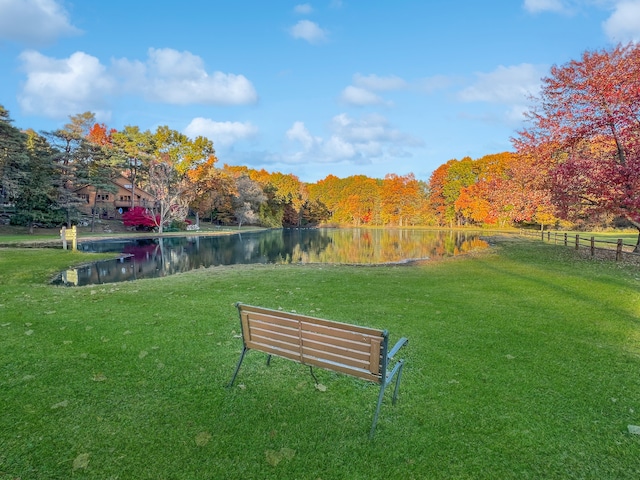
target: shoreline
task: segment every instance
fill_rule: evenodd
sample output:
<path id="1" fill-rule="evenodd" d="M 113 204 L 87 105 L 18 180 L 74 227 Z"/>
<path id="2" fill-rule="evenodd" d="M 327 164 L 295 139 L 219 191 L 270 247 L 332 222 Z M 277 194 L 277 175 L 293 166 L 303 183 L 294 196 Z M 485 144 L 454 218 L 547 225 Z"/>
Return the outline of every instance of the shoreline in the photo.
<path id="1" fill-rule="evenodd" d="M 80 244 L 86 242 L 134 239 L 149 239 L 179 237 L 235 235 L 233 234 L 256 232 L 265 230 L 264 228 L 256 227 L 242 229 L 232 228 L 222 228 L 219 230 L 202 230 L 156 233 L 158 232 L 124 232 L 102 233 L 89 232 L 79 233 L 77 241 Z M 62 249 L 62 241 L 59 236 L 47 238 L 43 238 L 37 233 L 33 235 L 41 237 L 31 240 L 22 238 L 21 240 L 0 242 L 0 248 L 58 248 Z M 24 238 L 24 234 L 16 235 Z"/>

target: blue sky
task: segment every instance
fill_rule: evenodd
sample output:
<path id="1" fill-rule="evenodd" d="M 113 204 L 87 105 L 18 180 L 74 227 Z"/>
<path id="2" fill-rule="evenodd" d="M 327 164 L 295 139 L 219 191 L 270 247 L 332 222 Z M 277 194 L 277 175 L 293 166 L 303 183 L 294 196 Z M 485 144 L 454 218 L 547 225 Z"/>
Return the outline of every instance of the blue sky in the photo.
<path id="1" fill-rule="evenodd" d="M 395 0 L 298 0 L 184 0 L 180 2 L 149 0 L 0 0 L 0 104 L 8 109 L 16 127 L 47 131 L 63 127 L 71 115 L 90 111 L 108 127 L 120 129 L 129 124 L 153 131 L 162 124 L 193 137 L 202 134 L 213 141 L 220 163 L 295 174 L 303 181 L 314 182 L 331 174 L 341 177 L 358 174 L 381 178 L 387 173 L 412 174 L 426 181 L 435 168 L 451 159 L 476 158 L 513 149 L 510 140 L 522 125 L 522 114 L 550 67 L 580 58 L 584 51 L 610 48 L 619 42 L 640 41 L 640 0 Z"/>

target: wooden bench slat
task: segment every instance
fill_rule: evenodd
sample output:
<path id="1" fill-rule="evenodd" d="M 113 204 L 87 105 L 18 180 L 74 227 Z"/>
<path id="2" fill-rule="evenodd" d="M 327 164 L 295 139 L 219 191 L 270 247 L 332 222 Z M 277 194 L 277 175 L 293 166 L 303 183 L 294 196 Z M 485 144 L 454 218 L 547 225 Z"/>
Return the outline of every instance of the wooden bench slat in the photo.
<path id="1" fill-rule="evenodd" d="M 340 354 L 336 354 L 326 351 L 316 349 L 303 345 L 303 354 L 304 358 L 311 357 L 329 361 L 338 364 L 343 364 L 346 366 L 370 371 L 370 363 L 369 359 L 363 360 L 355 358 L 352 356 Z"/>
<path id="2" fill-rule="evenodd" d="M 353 348 L 353 344 L 335 340 L 333 343 L 328 343 L 332 340 L 324 337 L 319 338 L 314 336 L 307 336 L 310 334 L 303 334 L 303 341 L 305 346 L 311 348 L 322 350 L 332 353 L 342 355 L 349 355 L 357 359 L 364 360 L 369 360 L 372 353 L 371 345 L 358 345 L 357 348 Z"/>
<path id="3" fill-rule="evenodd" d="M 307 322 L 301 322 L 301 326 L 302 330 L 308 332 L 326 336 L 332 338 L 338 338 L 360 343 L 369 344 L 372 338 L 382 338 L 383 331 L 379 331 L 374 334 L 370 334 L 362 332 L 354 332 L 344 328 L 334 328 L 329 326 L 319 325 Z"/>
<path id="4" fill-rule="evenodd" d="M 375 374 L 380 371 L 381 349 L 382 339 L 372 339 L 370 355 L 370 366 L 369 366 L 371 374 Z"/>
<path id="5" fill-rule="evenodd" d="M 272 345 L 279 350 L 291 352 L 292 355 L 297 354 L 297 360 L 305 364 L 305 358 L 309 356 L 320 359 L 323 359 L 335 363 L 341 363 L 347 366 L 366 370 L 374 374 L 379 374 L 379 370 L 371 371 L 371 360 L 370 355 L 356 357 L 352 353 L 360 353 L 338 348 L 323 348 L 325 345 L 309 342 L 303 342 L 302 349 L 298 340 L 293 337 L 279 334 L 271 335 L 262 335 L 263 332 L 253 330 L 251 342 L 247 344 L 250 348 L 259 349 L 263 349 L 267 345 Z M 379 365 L 379 359 L 375 364 Z"/>
<path id="6" fill-rule="evenodd" d="M 268 309 L 246 305 L 242 304 L 242 309 L 243 313 L 250 314 L 264 315 L 273 317 L 275 322 L 279 319 L 284 319 L 300 321 L 308 321 L 313 324 L 322 325 L 338 329 L 342 328 L 348 331 L 366 334 L 374 336 L 378 336 L 382 335 L 383 331 L 378 329 L 329 320 L 276 310 Z"/>
<path id="7" fill-rule="evenodd" d="M 254 341 L 257 337 L 261 339 L 269 339 L 271 338 L 278 341 L 289 343 L 296 346 L 300 346 L 300 339 L 298 331 L 286 332 L 282 332 L 271 330 L 265 329 L 261 329 L 254 328 L 252 331 L 252 341 Z"/>
<path id="8" fill-rule="evenodd" d="M 293 335 L 297 337 L 299 336 L 299 324 L 296 324 L 295 327 L 279 325 L 262 321 L 257 321 L 250 317 L 250 323 L 252 330 L 257 331 L 263 331 L 276 332 L 281 333 L 287 335 Z"/>
<path id="9" fill-rule="evenodd" d="M 266 315 L 258 313 L 248 313 L 247 320 L 251 327 L 263 325 L 265 328 L 296 329 L 300 329 L 305 332 L 320 334 L 325 335 L 331 338 L 339 338 L 359 343 L 364 343 L 369 344 L 371 338 L 380 338 L 384 332 L 378 331 L 374 334 L 350 331 L 345 328 L 335 328 L 325 325 L 317 325 L 305 320 L 282 319 L 271 315 Z"/>
<path id="10" fill-rule="evenodd" d="M 368 363 L 373 362 L 377 365 L 374 370 L 377 372 L 379 368 L 379 361 L 376 363 L 372 356 L 380 356 L 380 341 L 374 341 L 369 345 L 357 345 L 357 349 L 351 348 L 355 345 L 353 343 L 336 341 L 332 344 L 328 342 L 332 340 L 323 336 L 319 338 L 314 336 L 309 338 L 304 334 L 302 338 L 302 343 L 303 347 L 344 357 L 350 357 L 355 360 Z M 294 350 L 300 346 L 300 338 L 295 336 L 295 332 L 282 332 L 278 330 L 274 330 L 253 328 L 251 342 L 266 343 L 270 341 L 279 341 L 282 345 L 287 344 Z"/>
<path id="11" fill-rule="evenodd" d="M 300 351 L 299 344 L 290 342 L 282 341 L 269 337 L 261 337 L 257 335 L 254 335 L 251 342 L 246 345 L 251 348 L 258 349 L 258 347 L 266 345 L 273 345 L 279 349 L 284 350 L 292 351 L 297 353 L 299 358 L 301 356 Z"/>
<path id="12" fill-rule="evenodd" d="M 279 333 L 296 337 L 301 336 L 304 341 L 313 341 L 330 345 L 335 345 L 356 352 L 360 352 L 369 355 L 371 351 L 371 346 L 372 342 L 379 346 L 381 337 L 361 337 L 356 340 L 340 337 L 331 336 L 324 333 L 319 333 L 304 329 L 292 328 L 288 326 L 269 324 L 263 321 L 256 321 L 253 319 L 249 319 L 250 327 L 253 332 L 264 332 L 261 334 L 269 336 L 270 332 Z M 304 327 L 304 325 L 298 325 Z"/>
<path id="13" fill-rule="evenodd" d="M 294 328 L 298 328 L 300 320 L 290 319 L 292 318 L 279 317 L 270 313 L 252 312 L 242 312 L 246 314 L 250 321 L 250 322 L 255 323 L 262 322 L 266 324 L 277 325 L 285 327 Z"/>
<path id="14" fill-rule="evenodd" d="M 271 344 L 254 343 L 252 347 L 248 348 L 254 348 L 261 351 L 271 355 L 281 356 L 282 357 L 293 360 L 302 364 L 299 350 L 294 351 L 289 349 L 279 348 Z"/>

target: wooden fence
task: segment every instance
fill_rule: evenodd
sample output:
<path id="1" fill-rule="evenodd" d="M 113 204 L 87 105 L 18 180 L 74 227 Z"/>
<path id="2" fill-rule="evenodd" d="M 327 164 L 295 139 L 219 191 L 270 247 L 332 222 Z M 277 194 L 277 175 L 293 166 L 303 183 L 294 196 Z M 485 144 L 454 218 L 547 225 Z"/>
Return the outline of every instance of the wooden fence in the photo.
<path id="1" fill-rule="evenodd" d="M 545 231 L 520 230 L 520 236 L 532 237 L 558 245 L 570 246 L 582 252 L 588 251 L 591 257 L 595 257 L 599 252 L 607 254 L 612 257 L 615 255 L 615 260 L 620 261 L 628 259 L 632 259 L 636 261 L 640 261 L 640 253 L 634 252 L 636 244 L 626 243 L 622 239 L 610 240 L 597 239 L 593 236 L 584 235 L 569 233 Z"/>

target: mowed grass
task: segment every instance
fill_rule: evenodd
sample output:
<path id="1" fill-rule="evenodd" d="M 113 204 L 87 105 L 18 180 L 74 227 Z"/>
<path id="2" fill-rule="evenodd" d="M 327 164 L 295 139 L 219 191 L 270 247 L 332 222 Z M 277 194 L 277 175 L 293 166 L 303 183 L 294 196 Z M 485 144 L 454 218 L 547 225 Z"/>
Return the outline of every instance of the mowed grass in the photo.
<path id="1" fill-rule="evenodd" d="M 496 241 L 492 250 L 440 262 L 399 266 L 264 265 L 211 268 L 158 279 L 80 288 L 49 287 L 47 280 L 60 269 L 94 258 L 89 255 L 48 249 L 2 249 L 0 255 L 0 479 L 456 479 L 640 479 L 640 436 L 629 432 L 628 425 L 640 425 L 640 271 L 635 267 L 578 259 L 573 250 L 536 241 Z M 405 335 L 410 341 L 400 354 L 406 361 L 398 404 L 391 406 L 391 392 L 387 392 L 373 442 L 367 439 L 378 393 L 376 385 L 322 370 L 314 371 L 327 391 L 317 390 L 307 367 L 276 357 L 267 368 L 264 353 L 249 352 L 233 389 L 226 388 L 241 351 L 239 320 L 233 304 L 237 301 L 389 330 L 392 342 Z"/>

